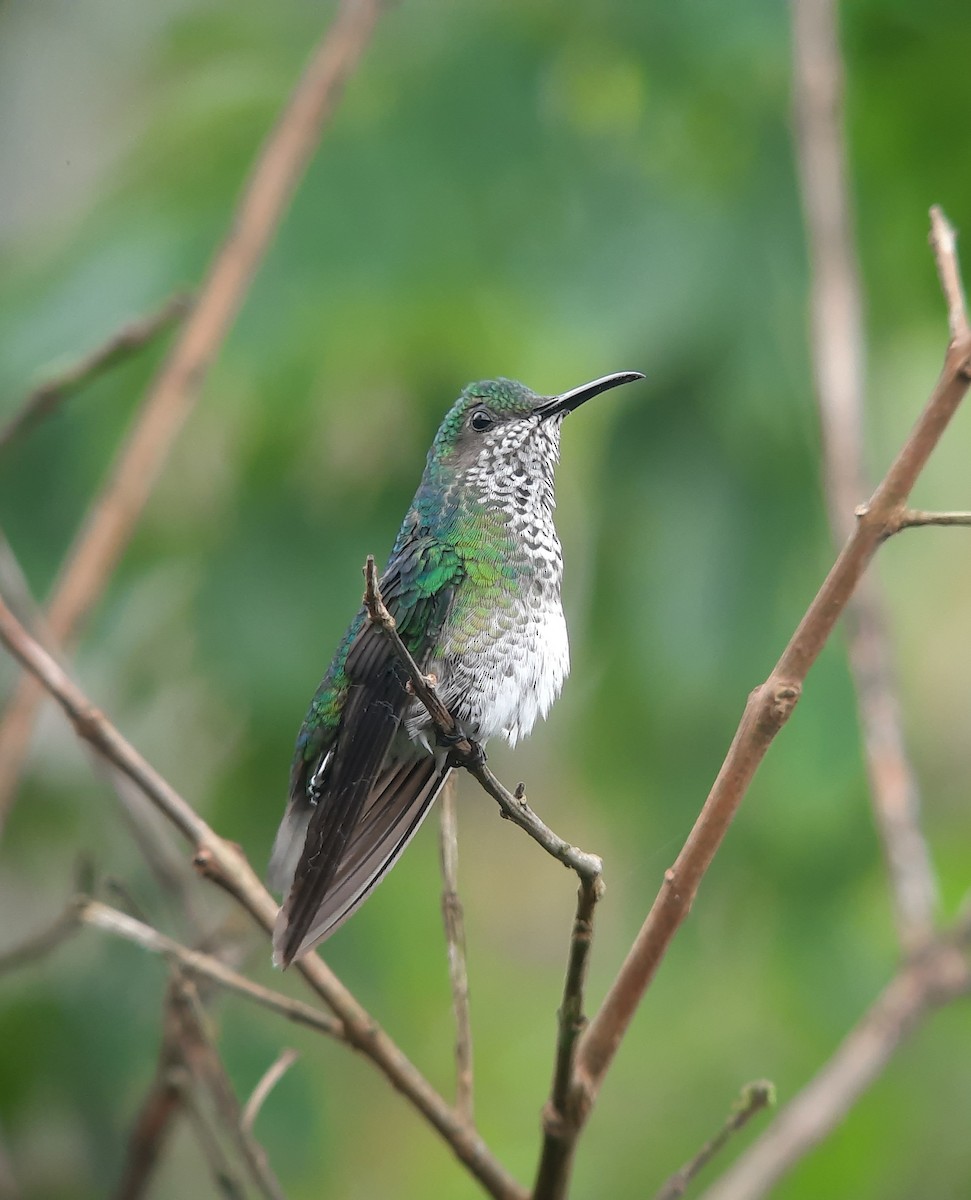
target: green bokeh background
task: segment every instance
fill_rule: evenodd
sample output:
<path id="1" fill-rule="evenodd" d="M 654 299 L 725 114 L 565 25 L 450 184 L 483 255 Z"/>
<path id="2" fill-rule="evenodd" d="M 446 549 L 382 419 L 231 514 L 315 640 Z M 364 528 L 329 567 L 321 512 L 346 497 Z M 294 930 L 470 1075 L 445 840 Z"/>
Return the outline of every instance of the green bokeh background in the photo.
<path id="1" fill-rule="evenodd" d="M 649 382 L 598 399 L 566 426 L 558 491 L 574 674 L 550 721 L 513 753 L 497 746 L 490 761 L 566 837 L 605 856 L 608 891 L 598 919 L 589 998 L 601 997 L 716 774 L 748 692 L 770 668 L 830 563 L 806 340 L 806 256 L 792 154 L 788 9 L 768 0 L 679 3 L 405 0 L 388 11 L 267 258 L 75 662 L 82 685 L 215 827 L 263 865 L 282 809 L 289 755 L 305 705 L 359 597 L 363 555 L 387 553 L 439 418 L 467 380 L 505 374 L 550 393 L 614 369 L 643 369 Z M 11 1 L 0 7 L 0 418 L 38 381 L 203 272 L 256 150 L 332 10 L 307 0 Z M 794 719 L 771 751 L 611 1072 L 577 1158 L 575 1196 L 641 1199 L 718 1126 L 742 1083 L 767 1075 L 785 1102 L 811 1076 L 894 971 L 898 953 L 881 854 L 872 826 L 851 686 L 838 636 L 815 667 Z M 851 0 L 843 8 L 853 186 L 868 308 L 870 469 L 881 472 L 931 389 L 947 330 L 926 237 L 928 205 L 939 201 L 960 229 L 971 230 L 971 156 L 967 155 L 971 8 L 949 0 Z M 103 1197 L 120 1170 L 128 1127 L 155 1067 L 164 964 L 89 931 L 45 961 L 0 980 L 0 1130 L 27 1197 Z M 466 779 L 460 783 L 461 877 L 467 917 L 481 1132 L 524 1181 L 534 1170 L 574 888 Z M 257 1127 L 290 1198 L 477 1196 L 447 1149 L 363 1060 L 233 998 L 217 1006 L 221 1051 L 242 1096 L 286 1044 L 302 1055 L 267 1103 Z M 930 530 L 897 538 L 882 554 L 906 725 L 947 916 L 971 882 L 968 743 L 971 556 L 964 531 Z M 971 1019 L 958 1005 L 922 1027 L 838 1131 L 776 1190 L 783 1200 L 971 1195 Z M 153 923 L 180 934 L 118 816 L 118 802 L 56 712 L 46 712 L 0 853 L 0 937 L 8 946 L 60 910 L 82 852 L 127 886 Z M 326 948 L 327 959 L 441 1090 L 452 1089 L 450 1003 L 439 917 L 435 821 L 430 821 L 386 884 Z M 102 378 L 0 460 L 0 520 L 42 597 L 163 353 L 159 345 Z M 956 420 L 914 496 L 921 507 L 970 507 L 967 411 Z M 181 1131 L 156 1178 L 155 1197 L 210 1195 L 196 1144 Z M 246 969 L 300 995 L 299 980 L 274 976 L 255 938 Z M 193 903 L 214 926 L 227 912 L 219 895 L 195 882 Z"/>

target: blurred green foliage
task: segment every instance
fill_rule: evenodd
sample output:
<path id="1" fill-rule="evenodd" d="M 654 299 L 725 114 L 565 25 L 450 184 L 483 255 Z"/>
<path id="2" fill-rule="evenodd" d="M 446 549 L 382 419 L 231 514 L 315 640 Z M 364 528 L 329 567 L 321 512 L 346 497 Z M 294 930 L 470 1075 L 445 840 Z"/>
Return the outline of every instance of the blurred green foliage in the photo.
<path id="1" fill-rule="evenodd" d="M 731 737 L 746 694 L 769 669 L 832 559 L 818 483 L 818 441 L 806 347 L 806 261 L 791 147 L 787 9 L 761 0 L 667 4 L 408 0 L 390 9 L 262 270 L 76 660 L 83 686 L 218 829 L 263 864 L 282 808 L 291 744 L 305 705 L 360 594 L 363 555 L 389 548 L 439 417 L 467 380 L 505 374 L 551 393 L 613 369 L 643 369 L 650 382 L 603 397 L 566 426 L 559 489 L 575 672 L 549 723 L 513 754 L 496 747 L 491 762 L 563 834 L 606 857 L 607 878 L 589 992 L 596 1004 L 692 822 Z M 251 160 L 331 11 L 303 0 L 175 0 L 168 4 L 12 0 L 0 10 L 0 417 L 14 410 L 27 388 L 203 272 Z M 892 973 L 898 956 L 880 851 L 872 828 L 851 687 L 838 637 L 814 670 L 795 718 L 771 752 L 615 1065 L 577 1158 L 577 1197 L 645 1197 L 719 1125 L 743 1082 L 767 1075 L 784 1103 L 812 1074 Z M 926 237 L 928 205 L 940 201 L 959 228 L 971 229 L 971 157 L 966 155 L 971 9 L 948 0 L 848 0 L 843 11 L 854 194 L 869 309 L 872 470 L 881 471 L 930 391 L 947 332 Z M 48 959 L 1 981 L 0 1127 L 27 1196 L 101 1197 L 118 1174 L 131 1118 L 155 1067 L 164 966 L 90 931 Z M 523 1180 L 534 1170 L 573 895 L 572 882 L 461 781 L 461 870 L 469 933 L 479 1117 L 484 1137 Z M 218 1006 L 222 1050 L 240 1093 L 249 1091 L 284 1043 L 302 1053 L 261 1114 L 258 1130 L 291 1198 L 476 1196 L 446 1149 L 362 1060 L 231 998 Z M 882 552 L 908 732 L 947 915 L 971 882 L 968 743 L 971 559 L 962 530 L 904 535 Z M 971 1192 L 967 1007 L 955 1007 L 923 1027 L 839 1130 L 777 1190 L 783 1199 L 965 1197 Z M 136 853 L 113 796 L 56 713 L 46 713 L 0 856 L 2 939 L 9 945 L 60 909 L 82 852 L 125 883 L 157 925 L 180 932 Z M 392 877 L 327 947 L 327 959 L 442 1090 L 451 1089 L 450 1005 L 440 929 L 434 821 L 429 823 Z M 164 348 L 158 345 L 102 378 L 0 461 L 0 520 L 43 597 Z M 968 507 L 968 412 L 946 437 L 914 499 L 924 507 Z M 155 1196 L 205 1195 L 196 1145 L 180 1132 L 156 1182 Z M 199 882 L 192 900 L 212 924 L 225 912 L 220 898 Z M 269 971 L 265 945 L 253 946 L 252 973 L 298 991 Z"/>

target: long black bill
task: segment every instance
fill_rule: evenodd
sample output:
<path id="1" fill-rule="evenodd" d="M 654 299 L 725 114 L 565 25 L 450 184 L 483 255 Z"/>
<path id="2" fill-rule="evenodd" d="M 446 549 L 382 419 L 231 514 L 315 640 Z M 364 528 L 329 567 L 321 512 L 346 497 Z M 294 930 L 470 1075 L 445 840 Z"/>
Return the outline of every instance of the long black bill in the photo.
<path id="1" fill-rule="evenodd" d="M 643 379 L 644 375 L 638 372 L 619 372 L 602 377 L 573 389 L 551 399 L 536 410 L 544 418 L 570 412 L 588 400 L 606 391 L 621 385 Z"/>

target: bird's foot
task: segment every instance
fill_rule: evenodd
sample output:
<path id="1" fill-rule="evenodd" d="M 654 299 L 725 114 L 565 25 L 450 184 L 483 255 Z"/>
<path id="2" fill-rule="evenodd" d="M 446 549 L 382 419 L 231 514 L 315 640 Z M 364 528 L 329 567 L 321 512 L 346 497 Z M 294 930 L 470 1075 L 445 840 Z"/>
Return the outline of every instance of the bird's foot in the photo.
<path id="1" fill-rule="evenodd" d="M 453 733 L 438 732 L 438 743 L 451 751 L 450 756 L 456 764 L 466 767 L 479 767 L 485 765 L 487 760 L 485 752 L 481 744 L 470 738 L 460 729 L 456 729 Z"/>

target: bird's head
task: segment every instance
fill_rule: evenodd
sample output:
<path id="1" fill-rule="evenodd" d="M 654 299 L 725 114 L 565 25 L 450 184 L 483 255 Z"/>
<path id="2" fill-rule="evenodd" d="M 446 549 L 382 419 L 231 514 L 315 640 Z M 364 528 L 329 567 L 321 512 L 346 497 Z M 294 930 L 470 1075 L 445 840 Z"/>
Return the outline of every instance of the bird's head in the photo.
<path id="1" fill-rule="evenodd" d="M 487 496 L 498 484 L 502 491 L 532 482 L 552 481 L 552 471 L 558 457 L 560 429 L 565 416 L 591 398 L 616 386 L 644 378 L 638 371 L 610 374 L 556 396 L 539 395 L 517 381 L 500 379 L 468 384 L 443 420 L 428 456 L 428 473 L 482 488 Z"/>

